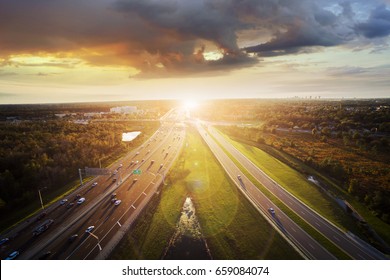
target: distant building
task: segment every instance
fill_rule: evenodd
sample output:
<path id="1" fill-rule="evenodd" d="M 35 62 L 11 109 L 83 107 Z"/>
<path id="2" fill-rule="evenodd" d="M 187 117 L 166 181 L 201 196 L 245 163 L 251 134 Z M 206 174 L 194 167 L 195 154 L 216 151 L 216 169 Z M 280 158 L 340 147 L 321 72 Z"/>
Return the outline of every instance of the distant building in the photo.
<path id="1" fill-rule="evenodd" d="M 124 114 L 128 114 L 137 113 L 138 111 L 136 106 L 124 106 L 120 107 L 115 107 L 110 109 L 110 112 L 113 113 Z"/>
<path id="2" fill-rule="evenodd" d="M 89 113 L 85 113 L 83 114 L 85 118 L 86 117 L 101 117 L 101 115 L 105 113 L 101 112 L 91 112 Z"/>
<path id="3" fill-rule="evenodd" d="M 79 120 L 75 120 L 72 122 L 76 124 L 80 124 L 87 125 L 89 123 L 88 120 L 78 119 Z"/>

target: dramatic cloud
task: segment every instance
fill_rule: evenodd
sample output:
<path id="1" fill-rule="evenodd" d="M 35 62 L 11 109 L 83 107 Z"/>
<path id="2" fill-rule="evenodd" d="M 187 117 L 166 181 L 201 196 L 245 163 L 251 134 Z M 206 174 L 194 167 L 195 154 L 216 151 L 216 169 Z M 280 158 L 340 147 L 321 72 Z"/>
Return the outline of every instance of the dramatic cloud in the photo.
<path id="1" fill-rule="evenodd" d="M 80 65 L 67 59 L 78 59 L 89 65 L 100 66 L 120 66 L 136 69 L 136 77 L 149 77 L 220 73 L 235 69 L 249 67 L 259 62 L 259 57 L 286 55 L 316 50 L 316 47 L 325 47 L 341 45 L 358 39 L 360 34 L 367 38 L 384 37 L 390 35 L 390 13 L 383 1 L 377 0 L 368 1 L 302 0 L 141 0 L 0 0 L 0 58 L 10 66 L 12 61 L 15 67 L 21 66 L 72 67 Z M 52 56 L 59 60 L 33 64 L 18 62 L 12 59 L 18 55 Z M 257 37 L 247 38 L 241 34 L 256 34 Z"/>
<path id="2" fill-rule="evenodd" d="M 381 5 L 373 10 L 367 22 L 361 23 L 356 25 L 357 32 L 363 34 L 366 38 L 384 37 L 390 35 L 390 10 L 387 9 L 385 5 Z"/>

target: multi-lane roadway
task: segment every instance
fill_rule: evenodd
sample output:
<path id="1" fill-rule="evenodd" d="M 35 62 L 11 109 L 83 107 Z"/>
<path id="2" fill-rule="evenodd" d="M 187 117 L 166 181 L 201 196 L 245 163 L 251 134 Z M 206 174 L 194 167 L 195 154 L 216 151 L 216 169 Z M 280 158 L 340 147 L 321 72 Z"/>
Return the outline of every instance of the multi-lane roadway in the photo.
<path id="1" fill-rule="evenodd" d="M 133 150 L 110 167 L 110 175 L 100 175 L 28 220 L 4 233 L 1 238 L 10 238 L 1 247 L 0 253 L 2 260 L 13 252 L 19 251 L 18 259 L 105 259 L 130 227 L 158 190 L 183 145 L 185 134 L 183 122 L 186 113 L 182 110 L 172 109 L 160 119 L 161 127 L 141 146 Z M 228 153 L 259 182 L 288 207 L 347 254 L 355 259 L 386 259 L 384 255 L 370 246 L 352 238 L 299 200 L 270 178 L 213 128 L 204 122 L 193 122 L 206 143 L 239 189 L 259 211 L 287 240 L 293 246 L 308 259 L 336 259 L 322 246 L 284 213 L 245 176 L 228 155 Z"/>
<path id="2" fill-rule="evenodd" d="M 266 174 L 246 157 L 211 126 L 207 125 L 210 136 L 204 137 L 208 133 L 199 126 L 198 127 L 204 139 L 208 138 L 207 142 L 211 148 L 209 143 L 215 142 L 211 137 L 215 138 L 225 150 L 233 156 L 254 178 L 271 192 L 288 207 L 329 240 L 353 259 L 386 259 L 386 257 L 380 252 L 368 244 L 364 243 L 360 240 L 352 238 L 339 228 L 316 212 L 286 190 Z M 286 229 L 286 222 L 279 222 L 278 226 Z M 233 163 L 225 161 L 221 164 L 230 165 Z M 215 154 L 215 147 L 216 143 L 213 143 L 212 149 Z M 279 217 L 285 216 L 278 210 Z M 289 237 L 292 233 L 291 231 L 287 231 Z M 226 171 L 231 173 L 233 177 L 235 172 Z M 309 239 L 305 242 L 310 245 Z M 244 191 L 249 192 L 248 188 Z M 314 255 L 314 251 L 310 254 Z M 235 170 L 236 173 L 240 171 Z"/>
<path id="3" fill-rule="evenodd" d="M 286 237 L 289 242 L 303 253 L 305 257 L 312 259 L 335 259 L 335 257 L 330 253 L 285 214 L 270 200 L 246 177 L 217 143 L 199 123 L 197 123 L 197 128 L 200 134 L 203 138 L 227 173 L 242 192 L 262 214 L 282 235 Z"/>
<path id="4" fill-rule="evenodd" d="M 0 248 L 2 260 L 14 250 L 19 251 L 18 259 L 99 259 L 106 258 L 132 223 L 150 200 L 164 181 L 165 176 L 182 147 L 185 135 L 185 131 L 180 123 L 184 114 L 177 110 L 170 110 L 161 120 L 161 126 L 152 137 L 140 147 L 134 150 L 110 167 L 111 175 L 105 176 L 101 175 L 51 206 L 38 214 L 22 224 L 9 231 L 6 235 L 10 240 Z M 53 220 L 52 224 L 45 230 L 34 237 L 33 231 L 47 220 Z M 90 232 L 86 231 L 90 227 Z"/>

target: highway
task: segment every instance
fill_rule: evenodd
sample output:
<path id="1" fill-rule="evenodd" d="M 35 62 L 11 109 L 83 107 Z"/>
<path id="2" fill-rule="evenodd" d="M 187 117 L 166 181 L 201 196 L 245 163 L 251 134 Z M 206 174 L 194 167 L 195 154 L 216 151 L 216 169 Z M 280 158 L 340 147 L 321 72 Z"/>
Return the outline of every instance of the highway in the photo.
<path id="1" fill-rule="evenodd" d="M 196 125 L 199 133 L 207 144 L 229 176 L 230 176 L 238 188 L 270 223 L 294 246 L 298 248 L 307 258 L 312 259 L 330 260 L 336 258 L 330 253 L 293 221 L 285 214 L 271 201 L 247 178 L 221 148 L 198 122 Z M 274 208 L 275 213 L 272 213 L 269 209 Z"/>
<path id="2" fill-rule="evenodd" d="M 348 235 L 332 223 L 323 217 L 294 196 L 273 180 L 239 151 L 217 131 L 212 127 L 208 125 L 208 131 L 223 147 L 227 151 L 260 183 L 273 193 L 277 198 L 319 232 L 354 259 L 386 259 L 386 257 L 380 252 L 368 244 L 364 244 L 360 241 L 354 239 Z"/>
<path id="3" fill-rule="evenodd" d="M 183 144 L 185 136 L 185 130 L 181 122 L 184 116 L 179 110 L 172 110 L 160 119 L 161 127 L 140 147 L 131 151 L 110 167 L 111 175 L 99 175 L 86 184 L 47 208 L 25 222 L 8 231 L 5 236 L 11 240 L 1 246 L 0 252 L 2 260 L 15 249 L 20 252 L 18 259 L 100 259 L 106 258 L 150 200 L 157 193 L 166 174 L 176 158 Z M 55 221 L 48 229 L 37 236 L 33 236 L 34 229 L 49 219 Z M 82 204 L 77 203 L 80 197 L 86 198 Z M 90 226 L 95 226 L 89 234 L 86 229 Z M 37 220 L 43 212 L 48 213 L 41 219 Z M 116 205 L 113 199 L 122 201 Z M 62 199 L 68 200 L 62 204 Z M 76 235 L 73 240 L 69 237 Z"/>
<path id="4" fill-rule="evenodd" d="M 161 126 L 144 144 L 133 150 L 109 167 L 111 175 L 99 175 L 39 213 L 2 234 L 1 238 L 7 237 L 11 240 L 0 246 L 0 255 L 3 260 L 16 249 L 20 252 L 18 259 L 106 259 L 114 248 L 159 189 L 166 175 L 182 148 L 185 139 L 184 110 L 172 109 L 160 119 Z M 306 258 L 329 260 L 336 258 L 330 253 L 285 214 L 248 179 L 227 155 L 225 151 L 229 153 L 259 182 L 263 185 L 288 207 L 347 254 L 355 259 L 386 259 L 384 255 L 374 248 L 351 237 L 303 203 L 270 178 L 206 122 L 193 122 L 204 140 L 238 188 L 281 235 Z M 41 225 L 50 220 L 54 221 L 47 229 L 35 236 L 32 233 Z M 93 229 L 89 233 L 85 230 L 93 225 Z M 79 198 L 85 198 L 84 202 L 78 204 Z M 207 126 L 207 132 L 202 126 Z"/>

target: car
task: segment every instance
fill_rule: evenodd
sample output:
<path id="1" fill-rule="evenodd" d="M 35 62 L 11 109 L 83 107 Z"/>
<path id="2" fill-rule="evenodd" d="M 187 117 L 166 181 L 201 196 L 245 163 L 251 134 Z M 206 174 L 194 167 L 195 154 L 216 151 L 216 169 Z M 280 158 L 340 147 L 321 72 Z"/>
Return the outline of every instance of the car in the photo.
<path id="1" fill-rule="evenodd" d="M 112 182 L 116 182 L 117 179 L 115 178 L 113 178 Z"/>
<path id="2" fill-rule="evenodd" d="M 60 201 L 60 205 L 64 205 L 68 200 L 69 199 L 64 199 Z"/>
<path id="3" fill-rule="evenodd" d="M 67 209 L 68 209 L 74 206 L 74 203 L 70 203 L 67 205 Z"/>
<path id="4" fill-rule="evenodd" d="M 116 206 L 118 206 L 121 202 L 121 200 L 116 200 L 114 204 Z"/>
<path id="5" fill-rule="evenodd" d="M 32 236 L 37 236 L 43 233 L 44 232 L 53 224 L 54 220 L 53 219 L 49 219 L 45 221 L 34 229 L 32 233 L 34 235 Z"/>
<path id="6" fill-rule="evenodd" d="M 238 180 L 241 180 L 241 175 L 237 175 Z"/>
<path id="7" fill-rule="evenodd" d="M 161 163 L 159 168 L 161 169 L 163 167 L 163 163 L 162 165 Z"/>
<path id="8" fill-rule="evenodd" d="M 78 234 L 73 234 L 73 235 L 69 237 L 68 241 L 71 242 L 73 242 L 76 238 L 77 240 Z"/>
<path id="9" fill-rule="evenodd" d="M 87 233 L 91 233 L 94 229 L 96 227 L 92 226 L 89 226 L 86 230 L 85 232 Z"/>
<path id="10" fill-rule="evenodd" d="M 19 251 L 14 251 L 5 259 L 8 260 L 12 260 L 16 258 L 20 253 Z"/>
<path id="11" fill-rule="evenodd" d="M 138 159 L 135 163 L 136 164 L 140 163 L 139 162 Z"/>
<path id="12" fill-rule="evenodd" d="M 133 165 L 134 163 L 134 161 L 131 161 L 130 165 Z"/>
<path id="13" fill-rule="evenodd" d="M 85 203 L 85 199 L 86 198 L 82 197 L 78 200 L 77 204 L 79 205 L 83 203 L 84 201 Z"/>
<path id="14" fill-rule="evenodd" d="M 275 211 L 272 207 L 267 210 L 273 215 L 275 215 Z"/>
<path id="15" fill-rule="evenodd" d="M 50 251 L 48 251 L 46 252 L 39 257 L 39 259 L 46 259 L 53 253 Z"/>
<path id="16" fill-rule="evenodd" d="M 9 241 L 9 238 L 4 238 L 0 240 L 0 245 L 2 245 Z"/>
<path id="17" fill-rule="evenodd" d="M 110 196 L 113 198 L 117 197 L 116 196 L 116 193 L 114 193 Z"/>
<path id="18" fill-rule="evenodd" d="M 143 159 L 142 158 L 141 163 L 145 161 L 145 159 Z"/>
<path id="19" fill-rule="evenodd" d="M 139 180 L 136 178 L 135 178 L 133 179 L 133 183 L 135 183 Z"/>
<path id="20" fill-rule="evenodd" d="M 151 165 L 154 164 L 155 160 L 151 160 Z"/>
<path id="21" fill-rule="evenodd" d="M 110 201 L 113 203 L 114 203 L 119 199 L 115 198 L 114 198 Z"/>
<path id="22" fill-rule="evenodd" d="M 116 175 L 118 172 L 116 169 L 113 173 L 113 175 Z"/>
<path id="23" fill-rule="evenodd" d="M 123 167 L 123 164 L 120 164 L 117 169 L 119 169 Z"/>
<path id="24" fill-rule="evenodd" d="M 75 200 L 77 200 L 81 198 L 81 194 L 77 194 L 75 198 Z"/>
<path id="25" fill-rule="evenodd" d="M 97 181 L 96 183 L 95 181 L 92 185 L 92 187 L 94 187 L 98 185 Z"/>
<path id="26" fill-rule="evenodd" d="M 36 220 L 38 221 L 44 218 L 47 214 L 46 212 L 42 212 L 37 218 Z"/>
<path id="27" fill-rule="evenodd" d="M 136 155 L 139 155 L 139 152 L 136 152 Z"/>

